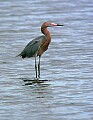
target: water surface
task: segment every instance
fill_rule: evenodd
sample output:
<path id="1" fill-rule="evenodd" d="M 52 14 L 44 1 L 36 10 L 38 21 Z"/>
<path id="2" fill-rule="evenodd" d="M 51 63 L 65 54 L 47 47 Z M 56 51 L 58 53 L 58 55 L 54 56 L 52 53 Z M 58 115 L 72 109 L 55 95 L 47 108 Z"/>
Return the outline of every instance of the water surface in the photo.
<path id="1" fill-rule="evenodd" d="M 0 0 L 0 120 L 8 120 L 12 119 L 17 120 L 45 120 L 89 120 L 93 120 L 93 0 L 79 0 L 78 1 L 68 0 L 37 0 L 33 1 L 29 0 L 15 0 L 17 1 L 9 0 Z M 43 54 L 41 61 L 41 80 L 45 80 L 44 82 L 31 84 L 27 80 L 33 80 L 35 76 L 34 65 L 34 58 L 30 59 L 23 59 L 15 57 L 17 55 L 21 52 L 27 43 L 34 38 L 41 35 L 40 28 L 41 24 L 46 21 L 50 21 L 61 24 L 64 24 L 64 27 L 48 28 L 51 32 L 52 36 L 52 40 L 48 50 Z"/>

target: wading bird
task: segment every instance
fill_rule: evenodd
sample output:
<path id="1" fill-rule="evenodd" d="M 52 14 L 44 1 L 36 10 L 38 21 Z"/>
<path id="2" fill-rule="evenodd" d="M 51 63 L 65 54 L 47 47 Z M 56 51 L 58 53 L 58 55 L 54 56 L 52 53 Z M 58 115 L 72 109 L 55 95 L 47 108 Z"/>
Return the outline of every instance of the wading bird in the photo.
<path id="1" fill-rule="evenodd" d="M 41 27 L 41 31 L 44 35 L 38 37 L 29 42 L 24 49 L 18 56 L 21 56 L 23 58 L 28 57 L 26 58 L 35 57 L 35 67 L 36 75 L 36 79 L 39 80 L 40 76 L 40 59 L 42 54 L 47 50 L 49 45 L 51 41 L 51 35 L 49 31 L 48 32 L 47 27 L 60 26 L 64 26 L 62 25 L 49 22 L 44 22 Z M 39 56 L 39 61 L 37 66 L 37 64 L 36 57 Z"/>

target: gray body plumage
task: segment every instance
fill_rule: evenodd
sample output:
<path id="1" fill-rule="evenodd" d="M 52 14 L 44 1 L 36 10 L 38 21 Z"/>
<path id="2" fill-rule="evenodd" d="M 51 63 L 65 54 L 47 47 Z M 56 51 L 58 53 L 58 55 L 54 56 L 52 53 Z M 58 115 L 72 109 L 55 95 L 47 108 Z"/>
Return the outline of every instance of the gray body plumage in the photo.
<path id="1" fill-rule="evenodd" d="M 29 42 L 24 49 L 18 56 L 21 56 L 22 58 L 29 57 L 27 58 L 32 57 L 36 56 L 37 53 L 44 42 L 46 42 L 47 38 L 46 40 L 46 36 L 40 36 L 36 38 Z"/>
<path id="2" fill-rule="evenodd" d="M 49 31 L 48 32 L 47 27 L 60 26 L 64 26 L 62 25 L 61 25 L 49 22 L 44 22 L 41 27 L 41 32 L 46 36 L 40 36 L 34 39 L 30 42 L 28 43 L 24 49 L 18 56 L 21 56 L 22 58 L 29 57 L 27 58 L 31 57 L 35 57 L 35 66 L 36 76 L 36 80 L 39 80 L 40 76 L 40 59 L 42 54 L 47 50 L 49 45 L 51 41 L 51 35 Z M 37 56 L 39 56 L 38 63 L 37 62 L 37 58 L 36 60 Z"/>

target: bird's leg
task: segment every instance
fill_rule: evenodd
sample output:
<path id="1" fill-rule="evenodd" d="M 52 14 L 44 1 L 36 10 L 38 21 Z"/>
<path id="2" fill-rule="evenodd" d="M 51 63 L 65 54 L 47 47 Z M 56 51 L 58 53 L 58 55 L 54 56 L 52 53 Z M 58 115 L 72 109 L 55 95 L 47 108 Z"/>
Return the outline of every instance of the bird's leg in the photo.
<path id="1" fill-rule="evenodd" d="M 35 66 L 36 76 L 36 80 L 37 78 L 37 66 L 36 55 L 35 56 Z"/>
<path id="2" fill-rule="evenodd" d="M 39 56 L 38 68 L 38 78 L 40 78 L 40 57 L 42 56 Z"/>

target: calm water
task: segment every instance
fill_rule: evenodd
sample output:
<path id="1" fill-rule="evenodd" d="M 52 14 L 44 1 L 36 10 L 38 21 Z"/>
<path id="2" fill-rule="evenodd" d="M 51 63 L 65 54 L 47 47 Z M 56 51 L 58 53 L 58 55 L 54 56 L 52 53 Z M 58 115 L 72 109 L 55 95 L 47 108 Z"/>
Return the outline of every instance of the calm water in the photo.
<path id="1" fill-rule="evenodd" d="M 78 1 L 72 0 L 34 0 L 36 1 L 28 0 L 0 0 L 0 120 L 38 120 L 93 120 L 93 0 L 79 0 Z M 17 55 L 21 52 L 27 43 L 34 38 L 41 35 L 40 28 L 41 24 L 46 21 L 50 21 L 61 24 L 64 24 L 64 27 L 60 27 L 48 28 L 51 32 L 52 36 L 52 41 L 48 49 L 42 57 L 41 62 L 41 80 L 45 81 L 41 83 L 35 83 L 31 84 L 28 80 L 33 80 L 35 76 L 34 65 L 34 58 L 30 59 L 23 59 L 15 57 Z"/>

